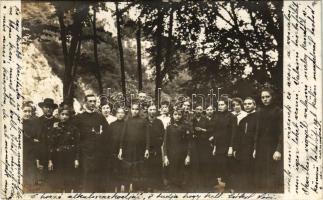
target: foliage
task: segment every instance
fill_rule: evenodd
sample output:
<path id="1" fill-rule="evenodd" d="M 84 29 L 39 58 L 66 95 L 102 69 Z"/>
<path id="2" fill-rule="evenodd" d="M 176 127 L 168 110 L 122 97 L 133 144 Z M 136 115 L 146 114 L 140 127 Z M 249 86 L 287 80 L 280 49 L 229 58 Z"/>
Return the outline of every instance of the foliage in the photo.
<path id="1" fill-rule="evenodd" d="M 141 41 L 149 41 L 152 45 L 141 50 L 149 55 L 149 61 L 144 70 L 153 71 L 153 76 L 148 80 L 146 75 L 143 79 L 146 90 L 156 90 L 160 86 L 168 95 L 173 95 L 179 92 L 188 95 L 197 91 L 202 92 L 220 87 L 229 93 L 242 96 L 255 95 L 259 88 L 268 83 L 281 93 L 282 89 L 283 29 L 282 2 L 254 1 L 203 1 L 196 2 L 188 1 L 165 2 L 160 1 L 134 1 L 120 4 L 120 13 L 122 17 L 119 23 L 123 42 L 135 40 L 139 22 L 141 23 L 142 35 Z M 70 44 L 73 37 L 72 30 L 78 10 L 88 6 L 89 9 L 95 8 L 99 12 L 116 12 L 113 8 L 114 3 L 92 2 L 53 2 L 37 4 L 37 10 L 43 11 L 49 8 L 49 14 L 43 13 L 35 18 L 35 12 L 26 5 L 28 11 L 23 18 L 25 27 L 24 32 L 26 41 L 43 40 L 43 46 L 47 45 L 47 57 L 59 76 L 63 78 L 64 74 L 63 57 L 58 48 L 61 39 L 59 34 L 61 30 L 57 18 L 58 14 L 63 12 L 66 25 L 67 44 Z M 104 29 L 105 22 L 96 21 L 98 56 L 103 87 L 112 86 L 120 89 L 121 82 L 120 77 L 118 46 L 117 40 L 111 31 Z M 93 12 L 89 12 L 82 22 L 82 44 L 80 56 L 78 61 L 77 76 L 97 90 L 97 85 L 92 77 L 95 63 L 92 50 L 93 32 L 89 18 L 93 17 Z M 136 66 L 136 50 L 131 48 L 124 48 L 124 64 L 126 73 L 127 87 L 137 89 L 138 74 Z M 131 14 L 130 9 L 138 11 L 139 15 L 134 18 Z M 56 70 L 55 63 L 60 63 Z M 249 87 L 255 88 L 248 92 Z"/>

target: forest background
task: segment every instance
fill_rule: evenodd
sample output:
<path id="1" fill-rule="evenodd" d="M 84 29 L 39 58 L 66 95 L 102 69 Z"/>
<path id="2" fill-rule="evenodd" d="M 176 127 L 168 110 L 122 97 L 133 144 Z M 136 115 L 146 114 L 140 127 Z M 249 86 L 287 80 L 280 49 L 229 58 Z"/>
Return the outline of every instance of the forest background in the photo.
<path id="1" fill-rule="evenodd" d="M 157 97 L 159 87 L 163 98 L 179 99 L 180 96 L 190 96 L 195 93 L 207 95 L 213 89 L 221 88 L 221 93 L 226 93 L 231 96 L 254 97 L 259 101 L 258 92 L 264 86 L 273 88 L 278 94 L 278 102 L 282 104 L 283 48 L 283 1 L 200 1 L 196 2 L 175 0 L 156 1 L 106 2 L 94 1 L 22 1 L 22 12 L 24 67 L 24 75 L 23 94 L 26 99 L 31 99 L 36 103 L 42 101 L 46 97 L 51 97 L 57 102 L 65 101 L 82 103 L 85 94 L 90 91 L 99 95 L 108 93 L 113 101 L 118 101 L 124 97 L 129 98 L 129 94 L 136 94 L 140 91 L 146 91 L 152 98 Z"/>

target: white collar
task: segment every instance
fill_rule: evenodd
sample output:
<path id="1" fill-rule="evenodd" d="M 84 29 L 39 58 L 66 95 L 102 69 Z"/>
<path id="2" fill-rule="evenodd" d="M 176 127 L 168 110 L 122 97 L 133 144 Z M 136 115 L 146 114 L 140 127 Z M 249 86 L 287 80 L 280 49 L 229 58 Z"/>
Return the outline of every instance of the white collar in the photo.
<path id="1" fill-rule="evenodd" d="M 86 105 L 84 104 L 83 106 L 84 112 L 90 113 L 94 113 L 96 110 L 97 109 L 92 110 L 92 111 L 88 109 Z"/>

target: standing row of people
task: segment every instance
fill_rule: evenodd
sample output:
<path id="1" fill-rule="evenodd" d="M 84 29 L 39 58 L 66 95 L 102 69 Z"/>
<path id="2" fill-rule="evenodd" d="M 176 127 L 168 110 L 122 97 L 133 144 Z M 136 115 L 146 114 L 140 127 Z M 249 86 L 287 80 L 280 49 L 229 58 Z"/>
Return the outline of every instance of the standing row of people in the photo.
<path id="1" fill-rule="evenodd" d="M 197 192 L 220 192 L 227 191 L 250 192 L 282 192 L 283 184 L 282 146 L 283 142 L 282 117 L 281 109 L 273 104 L 273 91 L 265 88 L 261 93 L 262 108 L 256 109 L 256 101 L 250 97 L 244 99 L 232 98 L 233 112 L 228 111 L 228 100 L 221 97 L 217 103 L 217 112 L 213 106 L 209 106 L 204 110 L 202 105 L 195 106 L 193 113 L 190 109 L 190 101 L 185 101 L 181 106 L 171 107 L 168 102 L 162 102 L 159 117 L 156 105 L 150 104 L 145 111 L 140 101 L 131 104 L 129 113 L 122 107 L 116 108 L 116 115 L 112 116 L 112 107 L 107 103 L 101 103 L 100 110 L 96 108 L 97 98 L 93 95 L 86 95 L 85 100 L 84 111 L 76 115 L 71 107 L 63 102 L 59 106 L 54 103 L 52 99 L 46 99 L 39 104 L 44 114 L 37 118 L 32 118 L 33 108 L 31 102 L 26 102 L 23 107 L 24 115 L 24 187 L 26 192 L 35 192 L 35 185 L 42 192 L 68 192 L 75 191 L 88 192 L 163 191 L 182 192 L 186 191 Z M 53 117 L 53 111 L 58 108 L 58 118 Z"/>

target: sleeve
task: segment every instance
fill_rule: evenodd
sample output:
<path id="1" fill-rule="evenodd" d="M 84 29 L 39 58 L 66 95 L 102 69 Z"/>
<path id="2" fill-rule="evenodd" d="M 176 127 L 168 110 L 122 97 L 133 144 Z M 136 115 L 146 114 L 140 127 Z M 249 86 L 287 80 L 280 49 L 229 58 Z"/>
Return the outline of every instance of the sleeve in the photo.
<path id="1" fill-rule="evenodd" d="M 102 122 L 101 122 L 103 127 L 102 128 L 102 138 L 101 143 L 103 155 L 111 156 L 110 155 L 110 149 L 111 145 L 110 140 L 111 128 L 110 126 L 104 117 L 102 115 Z"/>
<path id="2" fill-rule="evenodd" d="M 191 123 L 191 127 L 192 131 L 191 129 L 192 133 L 192 135 L 193 137 L 196 133 L 195 128 L 198 127 L 197 124 L 197 120 L 194 118 L 192 118 Z"/>
<path id="3" fill-rule="evenodd" d="M 120 135 L 120 139 L 119 143 L 120 141 L 119 148 L 122 149 L 124 148 L 124 142 L 126 134 L 128 123 L 126 120 L 125 122 Z"/>
<path id="4" fill-rule="evenodd" d="M 212 142 L 214 147 L 216 144 L 217 137 L 216 139 L 217 132 L 216 134 L 217 130 L 217 117 L 215 114 L 213 119 L 212 126 L 212 132 L 210 136 L 213 136 L 213 141 Z"/>
<path id="5" fill-rule="evenodd" d="M 278 110 L 277 116 L 277 120 L 278 124 L 279 124 L 277 128 L 278 134 L 278 140 L 276 150 L 277 151 L 281 153 L 282 153 L 283 145 L 283 114 L 281 110 Z"/>
<path id="6" fill-rule="evenodd" d="M 193 136 L 192 131 L 193 133 L 191 126 L 192 128 L 192 126 L 188 124 L 186 127 L 185 132 L 187 133 L 188 131 L 187 144 L 188 142 L 187 147 L 187 155 L 190 156 L 191 156 L 192 146 L 193 140 Z"/>
<path id="7" fill-rule="evenodd" d="M 109 134 L 110 129 L 110 125 L 109 124 L 103 116 L 102 117 L 103 130 L 103 134 L 106 136 L 110 135 Z"/>
<path id="8" fill-rule="evenodd" d="M 34 129 L 33 127 L 34 134 L 34 138 L 40 141 L 40 129 L 38 119 L 36 119 L 33 121 Z M 41 157 L 40 152 L 41 148 L 40 150 L 40 142 L 35 142 L 34 150 L 35 160 L 40 160 Z"/>
<path id="9" fill-rule="evenodd" d="M 144 150 L 149 150 L 150 148 L 150 127 L 149 129 L 150 125 L 149 127 L 148 122 L 145 122 L 145 137 L 146 141 L 145 139 L 146 145 L 146 149 Z"/>
<path id="10" fill-rule="evenodd" d="M 232 146 L 234 151 L 238 151 L 237 150 L 239 147 L 239 142 L 241 133 L 240 126 L 241 125 L 244 123 L 241 123 L 240 121 L 240 125 L 238 125 L 237 125 L 234 137 L 233 138 L 233 146 Z"/>
<path id="11" fill-rule="evenodd" d="M 213 121 L 213 127 L 212 125 L 213 129 L 212 135 L 213 137 L 213 145 L 215 146 L 216 145 L 217 137 L 217 124 L 216 115 Z"/>
<path id="12" fill-rule="evenodd" d="M 254 150 L 258 149 L 257 148 L 258 139 L 260 132 L 260 128 L 259 123 L 260 125 L 259 116 L 260 113 L 256 113 L 257 117 L 256 115 L 256 131 L 254 137 Z"/>
<path id="13" fill-rule="evenodd" d="M 74 140 L 75 144 L 74 143 L 75 147 L 75 151 L 76 149 L 75 156 L 75 160 L 79 160 L 80 156 L 80 150 L 81 152 L 80 147 L 80 134 L 79 129 L 75 127 L 74 129 L 75 141 Z"/>
<path id="14" fill-rule="evenodd" d="M 231 120 L 231 134 L 230 147 L 233 147 L 234 140 L 236 136 L 237 132 L 237 117 L 232 115 Z"/>
<path id="15" fill-rule="evenodd" d="M 48 141 L 48 153 L 47 151 L 48 155 L 48 160 L 52 160 L 52 156 L 55 148 L 56 142 L 56 130 L 55 128 L 51 128 L 49 131 L 50 138 L 49 136 Z"/>
<path id="16" fill-rule="evenodd" d="M 215 136 L 214 138 L 215 133 L 214 135 L 215 131 L 215 128 L 214 121 L 210 122 L 213 123 L 209 125 L 209 131 L 208 129 L 209 134 L 208 132 L 208 137 L 212 137 L 213 135 L 213 141 L 212 139 L 211 143 L 214 144 Z"/>
<path id="17" fill-rule="evenodd" d="M 168 156 L 168 133 L 169 129 L 167 126 L 166 128 L 163 139 L 164 143 L 163 145 L 164 155 L 167 156 Z"/>
<path id="18" fill-rule="evenodd" d="M 164 133 L 165 133 L 164 127 L 162 121 L 159 121 L 159 129 L 160 133 L 159 131 L 158 141 L 159 139 L 158 144 L 158 148 L 162 146 L 163 142 Z"/>

